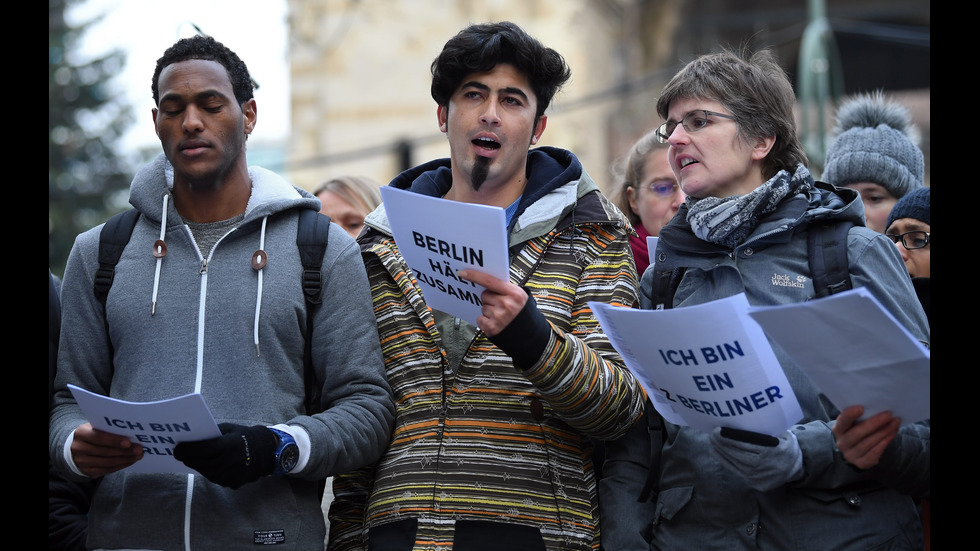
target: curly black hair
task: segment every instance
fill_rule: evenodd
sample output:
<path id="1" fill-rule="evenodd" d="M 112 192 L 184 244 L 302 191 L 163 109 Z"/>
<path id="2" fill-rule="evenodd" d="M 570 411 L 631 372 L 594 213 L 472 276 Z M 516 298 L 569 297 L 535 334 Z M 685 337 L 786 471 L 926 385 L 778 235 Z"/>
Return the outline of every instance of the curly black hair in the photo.
<path id="1" fill-rule="evenodd" d="M 210 36 L 196 35 L 195 36 L 181 39 L 167 49 L 157 61 L 151 86 L 154 103 L 159 106 L 159 89 L 158 85 L 160 74 L 164 68 L 174 63 L 189 60 L 209 60 L 218 62 L 225 67 L 232 85 L 237 102 L 241 105 L 254 97 L 253 81 L 245 64 L 237 54 Z"/>
<path id="2" fill-rule="evenodd" d="M 571 72 L 564 59 L 558 52 L 545 46 L 514 23 L 506 22 L 475 24 L 460 31 L 446 43 L 442 51 L 431 65 L 432 80 L 431 95 L 438 105 L 446 106 L 454 93 L 468 74 L 490 71 L 498 64 L 505 63 L 510 64 L 527 77 L 538 102 L 536 117 L 542 116 L 556 93 L 570 78 Z"/>

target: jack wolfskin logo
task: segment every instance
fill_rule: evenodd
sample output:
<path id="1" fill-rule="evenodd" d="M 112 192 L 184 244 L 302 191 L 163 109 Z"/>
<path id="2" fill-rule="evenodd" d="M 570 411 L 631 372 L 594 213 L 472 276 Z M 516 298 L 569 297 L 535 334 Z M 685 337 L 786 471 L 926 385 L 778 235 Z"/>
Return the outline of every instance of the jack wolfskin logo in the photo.
<path id="1" fill-rule="evenodd" d="M 796 276 L 795 280 L 791 279 L 790 275 L 773 274 L 772 279 L 772 286 L 779 286 L 803 288 L 807 278 L 804 276 Z"/>

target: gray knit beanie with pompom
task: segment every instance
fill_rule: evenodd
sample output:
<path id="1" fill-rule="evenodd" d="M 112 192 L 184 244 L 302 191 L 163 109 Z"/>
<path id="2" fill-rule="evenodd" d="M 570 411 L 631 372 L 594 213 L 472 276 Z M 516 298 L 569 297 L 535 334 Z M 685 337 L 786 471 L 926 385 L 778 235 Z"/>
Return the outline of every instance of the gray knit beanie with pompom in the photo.
<path id="1" fill-rule="evenodd" d="M 924 155 L 915 140 L 915 131 L 908 108 L 886 101 L 880 90 L 870 94 L 858 95 L 845 102 L 839 107 L 833 131 L 836 136 L 827 151 L 822 180 L 838 186 L 844 186 L 859 182 L 872 182 L 881 185 L 897 198 L 924 186 Z"/>

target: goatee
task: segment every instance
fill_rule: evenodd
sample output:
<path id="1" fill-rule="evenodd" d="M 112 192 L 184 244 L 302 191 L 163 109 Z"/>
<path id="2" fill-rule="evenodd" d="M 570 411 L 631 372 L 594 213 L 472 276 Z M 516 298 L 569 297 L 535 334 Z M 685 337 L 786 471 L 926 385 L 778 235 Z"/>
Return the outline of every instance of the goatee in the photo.
<path id="1" fill-rule="evenodd" d="M 471 184 L 474 191 L 478 191 L 487 178 L 489 170 L 490 160 L 488 157 L 477 156 L 471 172 Z"/>

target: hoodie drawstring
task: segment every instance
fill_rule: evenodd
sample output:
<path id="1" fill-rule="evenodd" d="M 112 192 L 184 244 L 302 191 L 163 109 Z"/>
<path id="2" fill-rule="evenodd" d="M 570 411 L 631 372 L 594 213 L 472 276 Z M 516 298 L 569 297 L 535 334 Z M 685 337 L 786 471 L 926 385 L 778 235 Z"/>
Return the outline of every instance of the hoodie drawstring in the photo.
<path id="1" fill-rule="evenodd" d="M 151 300 L 151 316 L 155 315 L 155 310 L 157 299 L 162 260 L 167 255 L 167 247 L 164 241 L 167 223 L 167 218 L 169 194 L 164 194 L 163 199 L 161 221 L 160 236 L 153 246 L 153 256 L 156 257 L 155 275 Z"/>
<path id="2" fill-rule="evenodd" d="M 262 220 L 259 249 L 253 254 L 252 261 L 252 266 L 257 272 L 258 280 L 253 333 L 257 356 L 260 356 L 259 341 L 259 324 L 263 285 L 263 269 L 266 265 L 268 260 L 267 254 L 264 250 L 264 241 L 268 216 L 264 216 Z"/>

